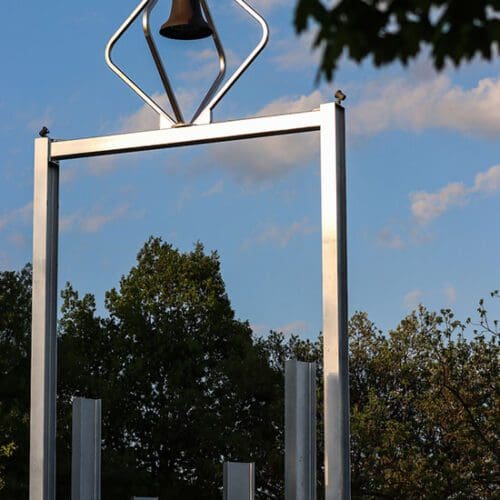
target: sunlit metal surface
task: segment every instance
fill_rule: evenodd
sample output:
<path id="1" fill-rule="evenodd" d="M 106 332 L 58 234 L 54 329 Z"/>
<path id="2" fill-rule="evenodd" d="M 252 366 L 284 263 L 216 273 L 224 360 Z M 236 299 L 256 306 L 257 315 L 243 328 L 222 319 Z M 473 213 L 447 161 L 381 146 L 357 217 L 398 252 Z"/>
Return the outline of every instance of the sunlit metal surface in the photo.
<path id="1" fill-rule="evenodd" d="M 340 105 L 332 104 L 321 105 L 321 197 L 322 243 L 323 315 L 324 404 L 325 482 L 325 500 L 346 500 L 350 498 L 349 417 L 348 327 L 347 280 L 346 184 L 345 159 L 345 127 L 344 110 Z"/>
<path id="2" fill-rule="evenodd" d="M 296 360 L 286 360 L 285 365 L 285 500 L 316 500 L 316 409 L 316 367 L 315 363 L 300 362 Z"/>
<path id="3" fill-rule="evenodd" d="M 160 56 L 150 30 L 150 15 L 152 10 L 156 5 L 158 0 L 150 0 L 144 9 L 142 27 L 149 48 L 158 71 L 161 80 L 175 116 L 175 121 L 179 123 L 183 123 L 184 119 L 174 92 L 172 88 L 168 77 L 165 70 Z"/>
<path id="4" fill-rule="evenodd" d="M 55 500 L 56 472 L 56 407 L 57 335 L 56 331 L 57 319 L 57 277 L 58 253 L 59 165 L 51 160 L 50 139 L 46 137 L 35 139 L 34 175 L 33 224 L 33 270 L 32 303 L 31 372 L 30 447 L 30 500 Z"/>
<path id="5" fill-rule="evenodd" d="M 158 104 L 116 65 L 112 58 L 112 52 L 114 47 L 125 32 L 143 11 L 150 0 L 142 0 L 116 32 L 112 36 L 107 45 L 105 51 L 105 59 L 107 64 L 114 73 L 123 81 L 147 104 L 162 118 L 162 122 L 172 125 L 176 123 L 174 119 Z"/>
<path id="6" fill-rule="evenodd" d="M 320 130 L 321 161 L 322 279 L 324 358 L 325 494 L 325 500 L 347 500 L 350 496 L 348 342 L 346 214 L 345 130 L 344 109 L 339 104 L 331 103 L 321 106 L 319 111 L 247 119 L 228 122 L 74 140 L 54 141 L 46 137 L 35 140 L 35 177 L 34 206 L 32 362 L 30 462 L 30 500 L 55 500 L 55 427 L 56 359 L 57 278 L 58 196 L 59 168 L 55 160 L 79 158 L 272 136 Z"/>
<path id="7" fill-rule="evenodd" d="M 186 123 L 159 53 L 150 29 L 150 15 L 159 0 L 142 0 L 126 20 L 114 34 L 108 42 L 105 52 L 105 58 L 106 62 L 113 72 L 123 81 L 147 104 L 159 115 L 160 128 L 170 127 L 176 124 Z M 143 18 L 142 24 L 145 37 L 164 88 L 167 97 L 172 107 L 174 117 L 164 110 L 161 106 L 118 67 L 111 57 L 115 45 L 142 12 Z M 226 68 L 226 58 L 224 49 L 209 9 L 206 0 L 200 0 L 200 5 L 210 27 L 219 62 L 219 70 L 217 75 L 193 116 L 188 123 L 205 124 L 211 123 L 213 109 L 247 69 L 265 47 L 269 38 L 269 29 L 264 19 L 251 7 L 243 0 L 235 0 L 237 4 L 259 23 L 262 29 L 262 37 L 250 54 L 228 79 L 219 90 L 224 79 Z"/>
<path id="8" fill-rule="evenodd" d="M 52 158 L 59 160 L 140 151 L 235 140 L 319 130 L 321 115 L 319 111 L 309 112 L 232 121 L 210 124 L 133 133 L 72 140 L 56 141 L 52 143 Z"/>
<path id="9" fill-rule="evenodd" d="M 263 17 L 254 9 L 247 4 L 244 0 L 235 0 L 244 10 L 258 22 L 262 30 L 262 35 L 260 41 L 254 49 L 233 74 L 225 83 L 221 89 L 217 92 L 204 108 L 196 116 L 196 113 L 192 123 L 209 123 L 211 120 L 211 113 L 213 109 L 236 82 L 248 68 L 265 47 L 269 39 L 269 29 L 267 24 Z"/>
<path id="10" fill-rule="evenodd" d="M 72 493 L 71 500 L 101 500 L 101 400 L 76 397 L 72 404 L 72 450 L 71 483 Z"/>
<path id="11" fill-rule="evenodd" d="M 255 496 L 255 463 L 224 462 L 223 467 L 223 500 L 254 500 Z"/>
<path id="12" fill-rule="evenodd" d="M 219 88 L 225 76 L 227 62 L 226 61 L 226 55 L 216 27 L 207 4 L 206 0 L 200 0 L 201 6 L 209 24 L 212 28 L 213 33 L 212 35 L 217 52 L 219 61 L 219 71 L 217 76 L 191 119 L 191 124 L 197 120 L 197 123 L 211 123 L 212 119 L 211 112 L 211 108 L 207 107 L 209 103 Z M 205 109 L 209 110 L 200 116 Z"/>

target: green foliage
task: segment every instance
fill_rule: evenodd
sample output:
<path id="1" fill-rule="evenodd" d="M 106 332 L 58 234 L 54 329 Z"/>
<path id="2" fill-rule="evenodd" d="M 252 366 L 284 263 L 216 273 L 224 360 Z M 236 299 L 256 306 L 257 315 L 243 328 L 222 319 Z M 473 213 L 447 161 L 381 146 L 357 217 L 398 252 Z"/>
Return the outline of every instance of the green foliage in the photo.
<path id="1" fill-rule="evenodd" d="M 98 316 L 93 295 L 80 296 L 69 284 L 64 289 L 59 329 L 58 442 L 58 497 L 70 498 L 71 401 L 75 395 L 103 399 L 103 498 L 127 498 L 131 495 L 160 495 L 168 492 L 172 498 L 220 499 L 222 461 L 255 461 L 260 498 L 283 498 L 283 362 L 290 358 L 318 362 L 318 499 L 322 499 L 322 340 L 306 340 L 276 332 L 253 339 L 248 324 L 236 320 L 225 290 L 217 253 L 207 255 L 200 244 L 186 254 L 152 237 L 140 251 L 136 266 L 105 296 L 109 317 Z M 383 335 L 364 313 L 355 313 L 350 322 L 351 445 L 353 498 L 497 498 L 500 494 L 498 454 L 499 365 L 498 322 L 489 319 L 484 300 L 478 306 L 478 320 L 457 321 L 449 309 L 436 313 L 421 308 L 408 316 L 393 330 Z M 8 499 L 27 498 L 28 470 L 28 437 L 29 345 L 31 295 L 31 270 L 28 266 L 19 272 L 0 272 L 0 497 Z"/>
<path id="2" fill-rule="evenodd" d="M 480 323 L 480 330 L 471 341 L 464 335 L 465 325 L 456 320 L 450 310 L 443 310 L 440 315 L 421 308 L 402 321 L 387 337 L 376 331 L 365 315 L 356 315 L 351 323 L 351 386 L 353 487 L 357 496 L 369 498 L 376 496 L 415 498 L 427 497 L 430 491 L 437 498 L 491 498 L 499 492 L 498 471 L 498 388 L 498 331 L 487 330 L 484 315 Z"/>
<path id="3" fill-rule="evenodd" d="M 121 280 L 119 289 L 112 289 L 106 296 L 106 306 L 111 316 L 105 320 L 96 317 L 94 299 L 90 295 L 81 298 L 69 285 L 64 292 L 63 313 L 60 324 L 61 342 L 60 407 L 62 420 L 68 414 L 71 397 L 76 394 L 102 398 L 103 405 L 103 498 L 124 498 L 130 493 L 154 496 L 165 490 L 174 498 L 219 498 L 222 481 L 222 461 L 256 461 L 260 484 L 272 498 L 281 495 L 281 485 L 270 480 L 281 468 L 281 458 L 274 448 L 277 433 L 275 401 L 279 401 L 282 383 L 280 373 L 269 368 L 264 351 L 254 344 L 249 326 L 235 319 L 220 272 L 220 266 L 217 254 L 206 255 L 201 244 L 197 244 L 191 253 L 182 253 L 156 238 L 151 238 L 139 253 L 136 266 Z M 66 454 L 70 444 L 69 423 L 66 419 Z"/>
<path id="4" fill-rule="evenodd" d="M 329 9 L 323 0 L 298 0 L 295 13 L 295 26 L 298 33 L 307 30 L 310 18 L 318 25 L 314 45 L 322 49 L 322 58 L 318 76 L 324 75 L 328 80 L 332 79 L 340 58 L 345 52 L 354 61 L 359 62 L 368 57 L 372 58 L 375 65 L 379 66 L 398 61 L 405 65 L 421 51 L 424 44 L 430 46 L 430 55 L 436 69 L 441 70 L 448 59 L 457 65 L 478 55 L 488 60 L 494 56 L 494 44 L 500 44 L 500 31 L 499 6 L 497 0 L 476 0 L 468 2 L 461 0 L 338 0 Z"/>
<path id="5" fill-rule="evenodd" d="M 0 272 L 0 498 L 25 498 L 28 479 L 27 473 L 29 442 L 29 382 L 30 344 L 29 339 L 31 312 L 31 266 L 25 266 L 20 272 Z"/>

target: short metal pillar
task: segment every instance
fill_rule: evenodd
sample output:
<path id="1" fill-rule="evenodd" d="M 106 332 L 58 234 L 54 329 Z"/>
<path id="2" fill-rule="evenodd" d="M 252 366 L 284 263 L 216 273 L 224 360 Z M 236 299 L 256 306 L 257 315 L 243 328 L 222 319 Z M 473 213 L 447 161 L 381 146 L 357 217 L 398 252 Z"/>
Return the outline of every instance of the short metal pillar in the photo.
<path id="1" fill-rule="evenodd" d="M 349 379 L 348 354 L 347 263 L 346 180 L 345 157 L 345 124 L 344 107 L 332 103 L 320 106 L 321 118 L 321 204 L 322 238 L 323 318 L 324 403 L 325 490 L 325 500 L 348 500 L 350 496 L 350 480 Z"/>
<path id="2" fill-rule="evenodd" d="M 316 500 L 316 364 L 296 361 L 297 360 L 288 360 L 285 364 L 285 500 Z"/>
<path id="3" fill-rule="evenodd" d="M 33 274 L 32 299 L 31 379 L 30 442 L 30 462 L 29 495 L 30 500 L 55 500 L 56 474 L 56 449 L 55 445 L 56 427 L 56 404 L 57 340 L 56 332 L 57 318 L 57 273 L 59 178 L 59 164 L 50 161 L 51 145 L 49 138 L 37 138 L 35 142 L 34 173 L 33 230 Z"/>
<path id="4" fill-rule="evenodd" d="M 254 463 L 225 462 L 223 465 L 223 500 L 254 500 L 255 494 L 255 467 Z"/>
<path id="5" fill-rule="evenodd" d="M 101 500 L 101 400 L 97 400 L 81 398 L 74 398 L 73 404 L 72 460 L 72 500 Z"/>

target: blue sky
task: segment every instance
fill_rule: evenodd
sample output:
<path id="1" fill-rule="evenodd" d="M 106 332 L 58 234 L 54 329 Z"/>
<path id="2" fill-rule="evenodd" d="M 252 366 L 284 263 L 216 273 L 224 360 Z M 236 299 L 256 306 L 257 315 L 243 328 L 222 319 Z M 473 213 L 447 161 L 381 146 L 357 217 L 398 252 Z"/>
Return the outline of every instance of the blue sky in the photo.
<path id="1" fill-rule="evenodd" d="M 337 87 L 347 93 L 347 131 L 350 311 L 365 310 L 380 328 L 391 328 L 420 301 L 430 308 L 452 307 L 462 319 L 474 313 L 477 300 L 500 286 L 498 214 L 500 210 L 500 64 L 477 61 L 436 75 L 424 54 L 406 69 L 396 65 L 380 69 L 343 61 L 334 83 L 314 85 L 318 54 L 310 52 L 311 35 L 297 38 L 292 29 L 293 3 L 288 0 L 254 0 L 251 4 L 264 14 L 271 28 L 271 40 L 263 54 L 214 111 L 214 121 L 313 109 L 323 102 L 331 101 Z M 238 317 L 249 321 L 260 334 L 272 328 L 314 337 L 321 328 L 318 138 L 313 133 L 304 135 L 62 163 L 60 259 L 60 284 L 70 281 L 79 291 L 95 293 L 102 309 L 104 291 L 118 284 L 121 275 L 129 270 L 141 245 L 152 233 L 186 251 L 198 240 L 219 252 L 228 292 Z M 53 138 L 71 138 L 156 128 L 156 118 L 105 65 L 103 55 L 105 43 L 136 5 L 135 0 L 70 2 L 58 0 L 46 2 L 4 0 L 6 22 L 0 32 L 0 120 L 0 269 L 16 269 L 31 260 L 32 174 L 33 139 L 43 124 L 49 126 Z M 216 58 L 210 41 L 180 42 L 156 40 L 183 107 L 193 110 L 216 73 Z M 240 62 L 259 40 L 257 23 L 230 2 L 209 2 L 232 68 Z M 116 59 L 149 93 L 159 95 L 161 87 L 138 24 L 117 47 Z M 167 17 L 170 2 L 159 2 L 152 19 L 157 28 Z"/>

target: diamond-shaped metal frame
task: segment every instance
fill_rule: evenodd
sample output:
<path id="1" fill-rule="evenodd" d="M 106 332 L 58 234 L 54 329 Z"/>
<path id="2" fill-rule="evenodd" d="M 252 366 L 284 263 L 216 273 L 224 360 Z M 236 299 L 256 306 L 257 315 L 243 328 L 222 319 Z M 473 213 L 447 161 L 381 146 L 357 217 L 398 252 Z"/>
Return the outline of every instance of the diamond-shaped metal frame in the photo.
<path id="1" fill-rule="evenodd" d="M 160 128 L 168 128 L 174 126 L 211 123 L 213 109 L 248 68 L 268 43 L 269 35 L 269 30 L 266 22 L 263 17 L 243 0 L 234 1 L 258 22 L 262 30 L 261 39 L 251 53 L 220 88 L 225 75 L 226 65 L 226 56 L 209 9 L 206 0 L 199 0 L 208 23 L 212 29 L 212 36 L 219 59 L 219 71 L 217 76 L 190 121 L 186 123 L 160 56 L 150 30 L 150 15 L 159 0 L 142 0 L 125 21 L 109 40 L 105 52 L 105 60 L 112 71 L 116 74 L 145 102 L 160 116 Z M 115 64 L 111 55 L 115 45 L 141 13 L 143 14 L 142 25 L 145 37 L 172 109 L 174 117 L 169 114 L 149 95 L 142 89 Z"/>

